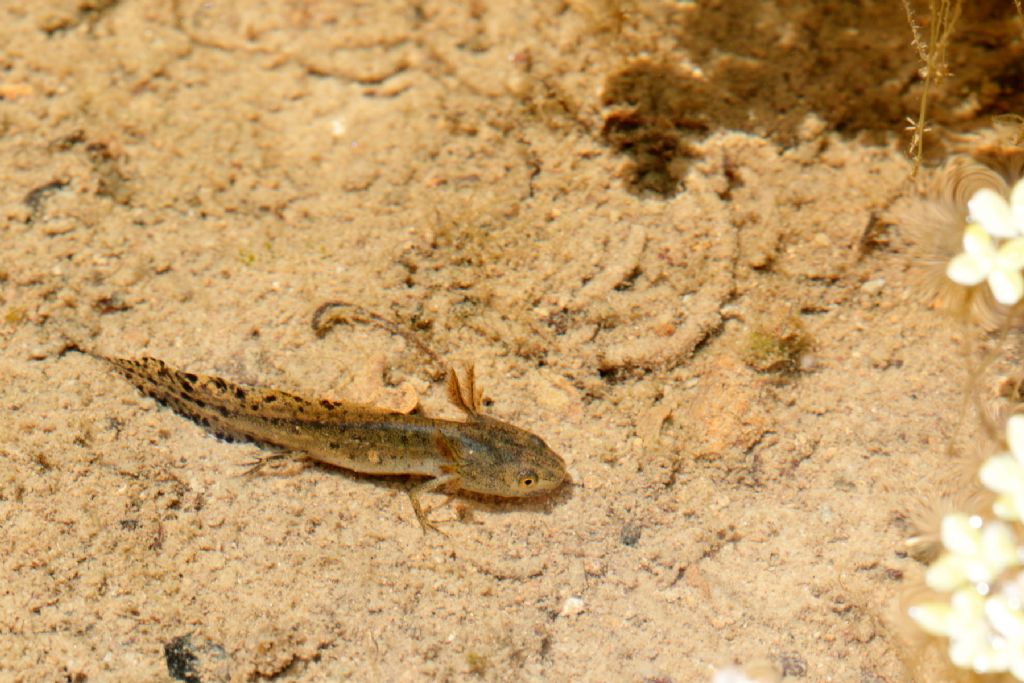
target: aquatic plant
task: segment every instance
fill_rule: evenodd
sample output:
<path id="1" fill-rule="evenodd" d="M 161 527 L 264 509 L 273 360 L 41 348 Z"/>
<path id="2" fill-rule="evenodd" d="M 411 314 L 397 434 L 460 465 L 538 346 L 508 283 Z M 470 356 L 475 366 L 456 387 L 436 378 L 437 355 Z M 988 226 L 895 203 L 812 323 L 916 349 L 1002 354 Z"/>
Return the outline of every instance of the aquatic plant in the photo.
<path id="1" fill-rule="evenodd" d="M 1009 201 L 992 189 L 984 188 L 975 193 L 968 202 L 969 222 L 964 230 L 963 241 L 964 252 L 953 258 L 947 266 L 946 275 L 955 283 L 971 288 L 986 280 L 997 303 L 1013 306 L 1024 297 L 1024 204 L 1024 181 L 1018 181 L 1011 192 Z"/>
<path id="2" fill-rule="evenodd" d="M 942 552 L 929 565 L 923 581 L 932 594 L 927 599 L 915 600 L 905 612 L 926 634 L 946 640 L 948 657 L 952 665 L 970 674 L 1009 676 L 1024 682 L 1024 468 L 1024 414 L 1017 413 L 1006 419 L 1001 451 L 986 458 L 979 467 L 977 477 L 992 499 L 974 512 L 952 511 L 943 515 L 939 527 Z M 1024 181 L 1020 180 L 1005 194 L 985 186 L 972 194 L 966 204 L 966 217 L 963 223 L 963 251 L 949 259 L 944 272 L 952 284 L 967 290 L 967 300 L 978 293 L 975 288 L 986 287 L 996 302 L 1011 311 L 1024 299 Z"/>
<path id="3" fill-rule="evenodd" d="M 948 657 L 956 667 L 980 674 L 1008 674 L 1024 682 L 1024 549 L 1021 545 L 1021 504 L 1024 500 L 1024 415 L 1015 415 L 1008 420 L 1007 439 L 1010 450 L 990 457 L 983 463 L 981 479 L 986 486 L 1000 495 L 992 509 L 994 519 L 960 513 L 947 514 L 941 521 L 941 540 L 944 551 L 928 568 L 924 581 L 937 597 L 911 605 L 907 614 L 928 634 L 948 639 Z"/>

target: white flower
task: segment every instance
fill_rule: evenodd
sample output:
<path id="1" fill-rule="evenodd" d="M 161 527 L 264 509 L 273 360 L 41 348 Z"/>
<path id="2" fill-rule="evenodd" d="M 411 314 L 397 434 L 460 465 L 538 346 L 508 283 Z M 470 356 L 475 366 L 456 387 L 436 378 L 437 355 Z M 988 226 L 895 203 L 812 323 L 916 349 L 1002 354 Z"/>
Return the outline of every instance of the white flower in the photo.
<path id="1" fill-rule="evenodd" d="M 989 235 L 995 238 L 1008 239 L 1024 235 L 1024 179 L 1016 183 L 1011 192 L 1009 202 L 1001 195 L 992 189 L 982 189 L 975 193 L 967 203 L 971 222 L 981 225 Z"/>
<path id="2" fill-rule="evenodd" d="M 953 592 L 948 601 L 933 601 L 912 606 L 908 615 L 930 634 L 949 638 L 949 658 L 956 667 L 980 673 L 997 673 L 1008 672 L 1020 681 L 1024 681 L 1024 615 L 1016 589 L 1023 577 L 1019 574 L 1016 579 L 1006 582 L 996 594 L 987 597 L 970 585 Z"/>
<path id="3" fill-rule="evenodd" d="M 983 522 L 979 517 L 971 517 L 961 514 L 949 514 L 942 519 L 941 538 L 948 552 L 944 554 L 930 566 L 926 573 L 925 582 L 933 590 L 946 592 L 955 590 L 967 584 L 988 585 L 1009 567 L 1019 564 L 1019 555 L 1016 541 L 1008 525 L 998 521 Z"/>
<path id="4" fill-rule="evenodd" d="M 948 601 L 936 600 L 912 606 L 907 613 L 926 633 L 949 638 L 949 657 L 955 666 L 979 673 L 987 673 L 1024 670 L 1024 614 L 1021 610 L 1021 573 L 1014 579 L 1007 579 L 1006 570 L 1021 565 L 1021 554 L 1011 527 L 1002 521 L 985 521 L 977 516 L 950 514 L 942 519 L 941 538 L 946 552 L 927 569 L 925 583 L 935 591 L 949 594 Z"/>
<path id="5" fill-rule="evenodd" d="M 1012 189 L 1009 201 L 992 189 L 983 189 L 975 193 L 968 202 L 969 222 L 965 229 L 963 240 L 964 252 L 953 258 L 947 266 L 947 276 L 956 283 L 971 287 L 987 280 L 996 300 L 1003 305 L 1014 305 L 1024 298 L 1024 276 L 1021 272 L 1024 267 L 1024 180 L 1020 180 Z"/>
<path id="6" fill-rule="evenodd" d="M 1008 419 L 1006 431 L 1010 452 L 1002 453 L 988 458 L 981 466 L 979 476 L 983 484 L 995 493 L 1000 494 L 993 505 L 993 512 L 1002 519 L 1010 521 L 1019 521 L 1024 519 L 1024 415 L 1013 415 Z"/>
<path id="7" fill-rule="evenodd" d="M 947 276 L 956 283 L 970 287 L 987 280 L 995 298 L 1000 304 L 1011 305 L 1018 303 L 1024 296 L 1024 276 L 1020 273 L 1024 265 L 1024 237 L 1017 237 L 997 246 L 989 232 L 979 223 L 971 223 L 965 230 L 963 240 L 964 252 L 953 258 L 947 266 Z"/>
<path id="8" fill-rule="evenodd" d="M 999 495 L 992 509 L 1003 520 L 985 520 L 981 517 L 955 513 L 943 516 L 940 535 L 945 551 L 927 570 L 924 582 L 941 597 L 909 607 L 908 614 L 926 633 L 948 639 L 948 657 L 955 666 L 979 674 L 1007 673 L 1024 683 L 1024 570 L 1024 550 L 1017 539 L 1018 525 L 1007 522 L 1021 522 L 1024 515 L 1024 415 L 1012 415 L 1007 422 L 1006 437 L 1009 451 L 991 457 L 982 464 L 980 476 L 984 485 Z"/>

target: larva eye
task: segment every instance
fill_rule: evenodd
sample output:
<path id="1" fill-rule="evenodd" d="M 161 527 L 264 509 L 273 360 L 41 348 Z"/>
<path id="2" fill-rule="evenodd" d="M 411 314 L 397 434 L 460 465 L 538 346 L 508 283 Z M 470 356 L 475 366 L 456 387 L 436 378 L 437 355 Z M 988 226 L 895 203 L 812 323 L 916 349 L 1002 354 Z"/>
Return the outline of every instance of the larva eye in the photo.
<path id="1" fill-rule="evenodd" d="M 536 473 L 532 470 L 527 469 L 525 470 L 521 470 L 518 474 L 518 484 L 520 489 L 529 490 L 536 486 L 538 478 Z"/>

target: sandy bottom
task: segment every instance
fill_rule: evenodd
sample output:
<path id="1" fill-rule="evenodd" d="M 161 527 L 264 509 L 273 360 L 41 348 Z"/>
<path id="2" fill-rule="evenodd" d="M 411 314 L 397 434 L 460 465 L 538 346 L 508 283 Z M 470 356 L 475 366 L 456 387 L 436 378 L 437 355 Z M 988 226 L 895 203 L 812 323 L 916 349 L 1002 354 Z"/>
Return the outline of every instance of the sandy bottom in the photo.
<path id="1" fill-rule="evenodd" d="M 895 217 L 919 195 L 929 172 L 913 180 L 902 130 L 920 95 L 919 65 L 899 3 L 686 2 L 197 2 L 53 0 L 28 11 L 15 1 L 0 3 L 0 569 L 0 681 L 400 680 L 707 681 L 715 668 L 762 660 L 788 680 L 879 682 L 905 679 L 893 604 L 923 571 L 903 546 L 914 501 L 948 491 L 959 470 L 947 446 L 963 436 L 964 337 L 912 287 L 911 255 Z M 109 355 L 160 357 L 177 367 L 314 396 L 399 406 L 418 396 L 429 415 L 455 416 L 424 357 L 402 339 L 368 326 L 339 326 L 318 338 L 309 327 L 314 309 L 329 300 L 351 301 L 400 322 L 454 364 L 475 363 L 490 413 L 540 434 L 567 461 L 574 483 L 548 498 L 523 502 L 460 498 L 432 513 L 448 536 L 421 534 L 400 481 L 296 464 L 267 476 L 238 476 L 258 447 L 225 443 L 142 395 L 97 360 L 65 349 L 68 334 Z M 1012 2 L 969 7 L 951 79 L 936 93 L 933 126 L 964 129 L 1018 105 L 1021 56 Z"/>

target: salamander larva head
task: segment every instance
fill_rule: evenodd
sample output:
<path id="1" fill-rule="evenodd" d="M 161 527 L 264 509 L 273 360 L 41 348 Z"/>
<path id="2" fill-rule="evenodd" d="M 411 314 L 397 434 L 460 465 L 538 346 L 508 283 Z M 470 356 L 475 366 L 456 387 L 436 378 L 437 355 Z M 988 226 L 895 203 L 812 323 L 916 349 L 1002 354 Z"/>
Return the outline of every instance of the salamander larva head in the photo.
<path id="1" fill-rule="evenodd" d="M 529 448 L 523 451 L 521 461 L 505 468 L 505 482 L 507 487 L 516 491 L 518 496 L 527 496 L 545 493 L 557 488 L 566 480 L 567 476 L 564 462 L 561 457 L 551 450 L 541 438 L 529 433 L 525 433 L 529 442 Z"/>
<path id="2" fill-rule="evenodd" d="M 549 448 L 540 437 L 507 423 L 491 418 L 479 417 L 477 424 L 482 428 L 476 435 L 475 443 L 463 455 L 463 461 L 460 470 L 462 488 L 469 491 L 506 497 L 523 497 L 543 494 L 557 489 L 568 477 L 563 459 Z"/>

